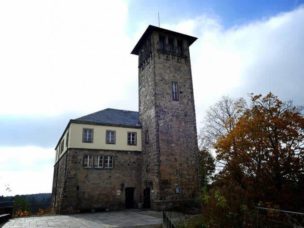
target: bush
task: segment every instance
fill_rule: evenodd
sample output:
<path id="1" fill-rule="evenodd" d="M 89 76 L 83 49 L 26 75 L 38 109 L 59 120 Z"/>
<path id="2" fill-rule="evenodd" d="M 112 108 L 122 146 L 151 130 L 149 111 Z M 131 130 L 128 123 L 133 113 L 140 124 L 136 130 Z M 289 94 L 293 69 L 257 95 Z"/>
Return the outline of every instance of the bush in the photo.
<path id="1" fill-rule="evenodd" d="M 13 213 L 14 217 L 22 217 L 29 216 L 31 214 L 30 205 L 29 207 L 29 202 L 22 196 L 20 196 L 16 195 L 14 201 L 14 206 Z"/>

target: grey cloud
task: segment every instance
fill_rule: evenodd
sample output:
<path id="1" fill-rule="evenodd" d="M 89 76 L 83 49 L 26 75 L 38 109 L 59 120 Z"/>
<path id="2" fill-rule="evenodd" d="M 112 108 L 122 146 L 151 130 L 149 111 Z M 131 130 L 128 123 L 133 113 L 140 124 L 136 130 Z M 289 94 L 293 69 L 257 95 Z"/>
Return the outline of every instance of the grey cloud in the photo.
<path id="1" fill-rule="evenodd" d="M 51 117 L 30 117 L 18 116 L 12 117 L 4 116 L 0 116 L 0 147 L 11 146 L 21 146 L 32 145 L 44 147 L 49 147 L 53 148 L 56 146 L 57 142 L 68 122 L 70 118 L 74 118 L 76 115 L 61 115 L 63 116 Z"/>

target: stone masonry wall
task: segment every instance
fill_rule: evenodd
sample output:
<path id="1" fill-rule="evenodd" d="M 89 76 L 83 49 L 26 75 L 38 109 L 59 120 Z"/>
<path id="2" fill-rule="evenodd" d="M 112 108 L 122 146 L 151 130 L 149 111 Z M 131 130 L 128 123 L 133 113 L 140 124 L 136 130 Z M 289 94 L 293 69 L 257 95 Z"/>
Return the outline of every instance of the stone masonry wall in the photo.
<path id="1" fill-rule="evenodd" d="M 154 57 L 154 52 L 152 51 L 151 55 L 143 67 L 139 69 L 139 109 L 140 121 L 142 125 L 142 152 L 143 156 L 142 177 L 142 184 L 143 188 L 149 187 L 151 190 L 151 201 L 158 200 L 159 196 L 159 175 L 160 158 L 159 153 L 158 132 L 158 128 L 156 120 L 155 97 L 155 79 L 154 74 L 155 70 Z M 146 143 L 146 134 L 148 134 L 149 139 Z M 152 38 L 152 44 L 154 41 Z"/>
<path id="2" fill-rule="evenodd" d="M 158 47 L 158 40 L 159 34 L 155 32 L 151 35 L 152 52 L 151 57 L 144 67 L 139 69 L 139 110 L 144 134 L 144 129 L 149 129 L 150 139 L 149 144 L 143 145 L 143 182 L 147 179 L 153 180 L 152 206 L 159 209 L 165 207 L 170 202 L 184 200 L 194 199 L 198 192 L 198 161 L 197 156 L 198 152 L 195 111 L 189 50 L 187 41 L 183 39 L 184 49 L 184 56 L 180 57 L 159 52 Z M 179 101 L 172 101 L 172 81 L 178 82 L 179 90 Z M 172 36 L 172 34 L 161 34 L 165 36 Z M 182 37 L 174 37 L 180 39 Z"/>
<path id="3" fill-rule="evenodd" d="M 160 178 L 162 193 L 162 199 L 167 200 L 174 200 L 194 198 L 198 191 L 198 184 L 197 155 L 198 149 L 197 142 L 196 123 L 192 81 L 189 50 L 187 46 L 186 51 L 186 58 L 182 58 L 170 55 L 162 54 L 158 54 L 155 60 L 156 94 L 156 106 L 158 110 L 158 114 L 160 153 Z M 177 81 L 179 89 L 179 101 L 172 101 L 172 81 Z"/>
<path id="4" fill-rule="evenodd" d="M 60 209 L 62 204 L 62 200 L 64 197 L 64 191 L 66 171 L 67 158 L 67 154 L 64 154 L 60 159 L 54 166 L 53 184 L 52 195 L 52 205 L 55 211 L 55 213 L 60 213 Z"/>
<path id="5" fill-rule="evenodd" d="M 55 205 L 56 213 L 72 213 L 94 209 L 98 210 L 105 209 L 113 209 L 111 210 L 125 208 L 125 188 L 131 187 L 135 188 L 134 197 L 134 207 L 140 200 L 141 187 L 140 183 L 141 177 L 141 152 L 125 151 L 83 150 L 85 149 L 69 149 L 65 156 L 67 167 L 65 177 L 64 186 L 60 185 L 57 185 L 57 202 Z M 94 156 L 103 155 L 108 155 L 113 156 L 113 160 L 114 164 L 112 169 L 83 168 L 83 159 L 84 155 L 90 155 Z M 60 167 L 58 173 L 59 179 L 63 179 L 63 173 L 64 161 L 61 159 L 57 165 Z"/>

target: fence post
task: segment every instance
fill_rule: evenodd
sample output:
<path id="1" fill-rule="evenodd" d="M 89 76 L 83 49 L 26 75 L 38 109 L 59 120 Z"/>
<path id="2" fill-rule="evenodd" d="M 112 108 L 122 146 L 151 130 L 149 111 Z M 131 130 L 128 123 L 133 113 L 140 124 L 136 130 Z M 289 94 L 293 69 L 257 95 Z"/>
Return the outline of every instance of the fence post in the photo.
<path id="1" fill-rule="evenodd" d="M 258 208 L 254 208 L 256 209 L 256 228 L 259 228 L 259 212 Z"/>

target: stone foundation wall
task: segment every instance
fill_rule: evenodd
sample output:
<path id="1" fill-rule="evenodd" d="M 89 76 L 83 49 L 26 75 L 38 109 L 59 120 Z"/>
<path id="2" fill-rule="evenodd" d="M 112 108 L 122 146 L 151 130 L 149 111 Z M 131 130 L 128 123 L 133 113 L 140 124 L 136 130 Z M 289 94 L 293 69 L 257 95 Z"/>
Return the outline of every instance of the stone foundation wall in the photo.
<path id="1" fill-rule="evenodd" d="M 140 202 L 141 184 L 141 162 L 142 164 L 141 152 L 127 151 L 113 151 L 95 150 L 73 149 L 69 149 L 59 162 L 55 166 L 55 170 L 58 169 L 57 178 L 54 178 L 54 183 L 57 182 L 57 190 L 53 190 L 53 204 L 56 212 L 61 214 L 64 213 L 72 213 L 91 210 L 101 210 L 108 209 L 112 210 L 125 208 L 125 188 L 134 188 L 134 207 L 136 207 L 138 202 Z M 84 155 L 90 155 L 94 156 L 103 155 L 108 155 L 113 156 L 113 168 L 111 169 L 83 168 L 83 159 Z"/>
<path id="2" fill-rule="evenodd" d="M 54 166 L 54 171 L 52 195 L 52 206 L 54 210 L 55 213 L 60 213 L 60 208 L 61 210 L 63 200 L 61 199 L 65 198 L 64 193 L 64 189 L 66 181 L 65 179 L 66 175 L 67 165 L 67 154 L 66 152 Z"/>

